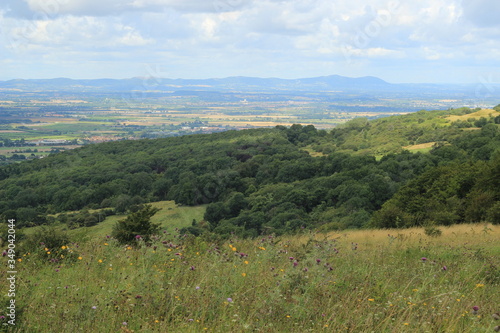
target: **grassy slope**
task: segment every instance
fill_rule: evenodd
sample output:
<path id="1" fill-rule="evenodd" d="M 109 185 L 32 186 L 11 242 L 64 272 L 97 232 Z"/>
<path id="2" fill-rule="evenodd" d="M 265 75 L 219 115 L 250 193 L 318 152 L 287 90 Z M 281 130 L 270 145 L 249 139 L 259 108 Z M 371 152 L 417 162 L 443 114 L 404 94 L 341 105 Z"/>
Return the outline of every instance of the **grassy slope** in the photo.
<path id="1" fill-rule="evenodd" d="M 234 239 L 218 246 L 198 239 L 183 242 L 173 235 L 165 234 L 155 242 L 156 248 L 125 248 L 102 236 L 80 244 L 68 244 L 70 249 L 50 249 L 52 254 L 74 256 L 75 260 L 52 263 L 43 258 L 46 252 L 42 245 L 37 252 L 24 256 L 17 266 L 18 287 L 16 299 L 18 310 L 17 332 L 52 332 L 56 324 L 59 331 L 106 332 L 236 332 L 250 331 L 269 332 L 297 332 L 314 331 L 347 332 L 491 332 L 496 324 L 490 315 L 498 310 L 499 289 L 500 226 L 459 225 L 443 229 L 442 237 L 432 238 L 424 235 L 422 229 L 353 231 L 337 234 L 312 234 L 252 240 Z M 472 306 L 479 306 L 478 314 L 472 313 Z M 1 270 L 0 277 L 4 281 L 5 270 Z"/>
<path id="2" fill-rule="evenodd" d="M 206 209 L 206 205 L 194 206 L 193 207 L 177 205 L 174 201 L 162 201 L 149 203 L 153 206 L 162 209 L 151 218 L 152 223 L 159 224 L 163 230 L 167 230 L 171 232 L 177 229 L 190 226 L 193 220 L 200 221 L 202 220 Z M 69 231 L 69 235 L 77 239 L 91 239 L 95 237 L 102 237 L 110 234 L 115 223 L 127 217 L 124 215 L 114 215 L 112 216 L 108 216 L 106 219 L 95 226 L 78 228 Z M 24 229 L 26 234 L 32 234 L 34 233 L 39 229 L 36 227 Z"/>
<path id="3" fill-rule="evenodd" d="M 432 144 L 438 141 L 446 141 L 447 138 L 457 135 L 462 131 L 467 130 L 475 130 L 478 128 L 457 129 L 453 131 L 448 129 L 452 122 L 459 120 L 464 121 L 473 118 L 477 120 L 482 117 L 495 117 L 500 115 L 500 112 L 490 109 L 484 109 L 469 114 L 457 115 L 454 113 L 460 112 L 455 110 L 445 111 L 421 111 L 410 114 L 386 117 L 370 121 L 370 126 L 353 130 L 355 122 L 359 125 L 360 119 L 354 120 L 338 128 L 344 128 L 351 129 L 348 134 L 345 134 L 342 142 L 333 145 L 328 142 L 321 144 L 325 147 L 330 146 L 332 151 L 364 155 L 372 155 L 380 157 L 389 153 L 396 153 L 406 149 L 415 152 L 428 152 L 430 147 L 421 148 L 421 144 Z M 312 147 L 308 147 L 310 151 Z"/>

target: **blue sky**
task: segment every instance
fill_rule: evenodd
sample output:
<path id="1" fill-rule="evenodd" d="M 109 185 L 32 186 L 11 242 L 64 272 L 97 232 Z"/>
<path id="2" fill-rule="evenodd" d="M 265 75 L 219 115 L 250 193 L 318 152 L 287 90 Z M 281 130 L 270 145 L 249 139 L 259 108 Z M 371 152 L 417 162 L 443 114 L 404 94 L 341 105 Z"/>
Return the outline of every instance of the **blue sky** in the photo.
<path id="1" fill-rule="evenodd" d="M 461 83 L 500 82 L 500 1 L 493 0 L 231 0 L 4 0 L 0 4 L 0 80 L 65 77 L 78 79 L 97 78 L 159 77 L 170 78 L 210 78 L 234 76 L 297 78 L 337 74 L 353 77 L 376 76 L 390 82 Z"/>

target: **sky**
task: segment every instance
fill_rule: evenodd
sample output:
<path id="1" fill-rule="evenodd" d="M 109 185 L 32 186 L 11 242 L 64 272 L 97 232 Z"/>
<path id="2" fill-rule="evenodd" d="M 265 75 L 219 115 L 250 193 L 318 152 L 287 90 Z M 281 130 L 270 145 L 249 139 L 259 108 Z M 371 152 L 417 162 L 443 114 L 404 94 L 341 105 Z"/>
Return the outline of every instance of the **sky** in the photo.
<path id="1" fill-rule="evenodd" d="M 352 77 L 375 76 L 392 83 L 500 83 L 500 0 L 241 0 L 3 0 L 0 4 L 0 80 L 66 77 L 76 79 L 145 77 L 197 79 L 236 76 L 302 78 L 337 74 Z"/>

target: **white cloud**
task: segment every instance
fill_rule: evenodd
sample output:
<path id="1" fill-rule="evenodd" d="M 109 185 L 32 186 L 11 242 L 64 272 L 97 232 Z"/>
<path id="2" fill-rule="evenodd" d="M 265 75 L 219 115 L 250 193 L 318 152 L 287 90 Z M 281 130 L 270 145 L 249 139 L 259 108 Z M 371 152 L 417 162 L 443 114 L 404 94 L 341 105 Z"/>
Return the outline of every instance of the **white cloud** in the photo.
<path id="1" fill-rule="evenodd" d="M 43 67 L 57 68 L 57 63 L 66 64 L 56 76 L 65 76 L 64 71 L 75 72 L 79 68 L 87 75 L 94 72 L 96 77 L 122 64 L 132 72 L 139 61 L 170 65 L 172 75 L 177 77 L 198 76 L 248 75 L 293 77 L 352 72 L 359 76 L 377 72 L 382 65 L 387 73 L 400 73 L 406 68 L 424 67 L 443 66 L 451 62 L 456 68 L 473 66 L 480 60 L 496 67 L 500 36 L 496 15 L 500 10 L 498 0 L 421 0 L 412 2 L 400 0 L 371 0 L 368 5 L 365 0 L 108 0 L 4 0 L 0 5 L 0 34 L 4 37 L 0 47 L 0 66 L 20 69 L 31 61 L 33 75 L 47 71 Z M 397 68 L 393 59 L 398 59 Z"/>

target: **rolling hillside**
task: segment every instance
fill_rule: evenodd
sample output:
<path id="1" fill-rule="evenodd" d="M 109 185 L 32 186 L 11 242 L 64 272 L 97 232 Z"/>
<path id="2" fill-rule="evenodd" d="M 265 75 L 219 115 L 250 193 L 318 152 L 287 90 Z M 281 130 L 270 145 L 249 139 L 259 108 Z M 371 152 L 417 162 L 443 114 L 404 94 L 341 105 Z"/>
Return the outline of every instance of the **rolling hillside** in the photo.
<path id="1" fill-rule="evenodd" d="M 68 224 L 73 228 L 98 224 L 101 218 L 89 213 L 76 217 L 64 214 L 55 219 L 54 214 L 77 210 L 105 209 L 106 214 L 122 214 L 144 203 L 169 200 L 187 206 L 208 205 L 204 217 L 205 223 L 190 230 L 195 233 L 213 232 L 219 235 L 237 234 L 244 236 L 288 233 L 303 229 L 339 229 L 371 226 L 386 227 L 489 221 L 498 223 L 499 186 L 492 186 L 498 182 L 500 135 L 498 110 L 481 111 L 464 108 L 450 111 L 427 111 L 369 121 L 360 117 L 330 132 L 316 129 L 312 126 L 293 125 L 289 128 L 281 126 L 271 129 L 237 131 L 152 140 L 125 141 L 91 145 L 45 158 L 0 168 L 0 212 L 4 218 L 15 218 L 21 226 L 34 226 L 58 222 Z M 402 147 L 430 143 L 427 153 L 410 153 Z M 310 154 L 311 149 L 321 153 Z"/>

